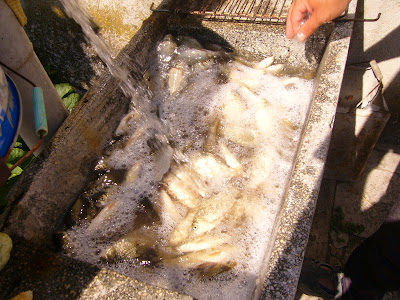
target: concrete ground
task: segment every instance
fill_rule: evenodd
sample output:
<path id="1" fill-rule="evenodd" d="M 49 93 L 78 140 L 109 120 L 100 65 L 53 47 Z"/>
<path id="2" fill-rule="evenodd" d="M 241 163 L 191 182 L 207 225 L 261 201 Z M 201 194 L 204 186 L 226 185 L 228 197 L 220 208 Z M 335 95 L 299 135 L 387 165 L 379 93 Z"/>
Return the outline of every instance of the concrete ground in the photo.
<path id="1" fill-rule="evenodd" d="M 345 173 L 351 174 L 351 170 L 347 170 L 341 165 L 343 157 L 329 154 L 327 164 L 331 168 L 339 167 L 340 172 L 332 176 L 332 170 L 326 169 L 320 192 L 308 245 L 306 252 L 306 256 L 335 265 L 344 265 L 352 251 L 367 237 L 377 230 L 387 215 L 392 205 L 400 193 L 400 49 L 400 20 L 398 16 L 400 2 L 396 0 L 390 0 L 383 2 L 376 0 L 358 0 L 357 17 L 363 18 L 374 18 L 381 12 L 381 18 L 375 22 L 355 22 L 350 48 L 347 65 L 340 95 L 340 107 L 354 106 L 370 92 L 377 83 L 371 69 L 366 69 L 369 61 L 375 59 L 383 75 L 383 94 L 387 102 L 391 115 L 382 134 L 370 129 L 366 134 L 372 139 L 359 138 L 362 134 L 358 124 L 359 119 L 354 119 L 354 124 L 346 124 L 349 133 L 357 132 L 355 140 L 365 150 L 373 141 L 374 136 L 380 138 L 371 152 L 369 158 L 362 157 L 357 164 L 366 166 L 357 180 L 349 181 Z M 385 299 L 400 299 L 400 291 L 386 294 Z M 382 128 L 383 118 L 379 116 L 373 120 L 375 128 Z M 297 299 L 317 299 L 319 298 L 303 295 L 298 290 Z M 341 119 L 338 112 L 336 121 Z M 351 148 L 347 150 L 354 155 Z"/>

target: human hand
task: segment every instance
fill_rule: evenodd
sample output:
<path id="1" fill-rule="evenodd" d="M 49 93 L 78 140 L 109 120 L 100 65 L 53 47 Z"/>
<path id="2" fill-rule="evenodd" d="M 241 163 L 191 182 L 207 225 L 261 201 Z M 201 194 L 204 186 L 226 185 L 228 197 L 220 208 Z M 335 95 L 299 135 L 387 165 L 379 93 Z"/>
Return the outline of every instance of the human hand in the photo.
<path id="1" fill-rule="evenodd" d="M 294 0 L 289 10 L 286 25 L 286 34 L 289 39 L 296 37 L 298 41 L 303 41 L 305 40 L 316 31 L 316 29 L 324 23 L 332 20 L 341 15 L 346 9 L 351 0 Z"/>

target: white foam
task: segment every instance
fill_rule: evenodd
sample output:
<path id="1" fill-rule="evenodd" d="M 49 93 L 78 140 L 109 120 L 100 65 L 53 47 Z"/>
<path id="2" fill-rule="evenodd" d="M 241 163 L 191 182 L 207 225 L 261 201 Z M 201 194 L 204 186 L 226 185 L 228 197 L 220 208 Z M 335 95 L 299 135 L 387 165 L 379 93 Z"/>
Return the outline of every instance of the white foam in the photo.
<path id="1" fill-rule="evenodd" d="M 199 180 L 214 193 L 237 189 L 242 193 L 235 205 L 237 215 L 230 213 L 212 232 L 217 235 L 229 235 L 235 248 L 230 258 L 238 263 L 231 271 L 215 276 L 213 280 L 205 280 L 195 272 L 162 265 L 144 269 L 132 261 L 108 265 L 118 271 L 146 282 L 186 293 L 198 299 L 246 299 L 252 295 L 279 210 L 301 132 L 309 108 L 313 81 L 300 79 L 288 81 L 288 76 L 277 77 L 269 73 L 246 66 L 233 60 L 225 65 L 215 65 L 200 72 L 196 69 L 195 75 L 187 74 L 187 85 L 179 92 L 171 96 L 167 86 L 168 69 L 175 63 L 174 58 L 169 61 L 155 61 L 149 66 L 155 87 L 153 100 L 158 108 L 161 121 L 168 126 L 166 131 L 173 147 L 185 153 L 187 159 L 191 160 L 204 154 L 203 147 L 213 120 L 220 118 L 218 142 L 226 146 L 242 167 L 230 175 L 216 175 L 211 172 L 199 172 Z M 155 154 L 151 152 L 146 143 L 153 133 L 144 119 L 134 123 L 139 128 L 146 128 L 143 133 L 124 147 L 113 152 L 105 160 L 110 168 L 126 170 L 138 162 L 142 162 L 142 168 L 136 181 L 120 184 L 120 193 L 114 197 L 122 204 L 114 218 L 105 221 L 105 232 L 111 235 L 134 224 L 141 196 L 145 194 L 154 196 L 150 200 L 159 211 L 163 206 L 159 201 L 158 182 L 153 182 L 157 169 Z M 93 263 L 99 263 L 99 253 L 111 245 L 112 241 L 100 239 L 87 232 L 88 224 L 68 231 L 75 248 L 74 254 L 80 258 Z M 160 212 L 161 222 L 153 227 L 159 237 L 160 247 L 165 247 L 176 225 L 183 219 L 187 209 L 180 205 L 175 212 Z M 212 155 L 217 161 L 223 161 L 216 149 Z M 231 78 L 227 83 L 219 82 L 220 77 Z"/>

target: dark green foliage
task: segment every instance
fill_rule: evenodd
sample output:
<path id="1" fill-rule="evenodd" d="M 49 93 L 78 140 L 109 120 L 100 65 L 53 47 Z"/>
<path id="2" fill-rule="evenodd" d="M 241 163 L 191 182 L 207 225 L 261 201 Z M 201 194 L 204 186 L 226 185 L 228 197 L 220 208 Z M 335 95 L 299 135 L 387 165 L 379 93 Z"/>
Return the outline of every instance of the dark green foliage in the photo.
<path id="1" fill-rule="evenodd" d="M 344 221 L 345 217 L 342 208 L 338 207 L 336 207 L 333 212 L 330 222 L 330 231 L 332 231 L 339 234 L 340 233 L 345 233 L 358 235 L 362 233 L 365 229 L 363 225 Z"/>
<path id="2" fill-rule="evenodd" d="M 61 83 L 59 84 L 55 84 L 55 87 L 58 93 L 65 105 L 67 109 L 71 112 L 73 108 L 77 105 L 79 101 L 82 97 L 82 95 L 76 92 L 74 88 L 68 83 Z"/>

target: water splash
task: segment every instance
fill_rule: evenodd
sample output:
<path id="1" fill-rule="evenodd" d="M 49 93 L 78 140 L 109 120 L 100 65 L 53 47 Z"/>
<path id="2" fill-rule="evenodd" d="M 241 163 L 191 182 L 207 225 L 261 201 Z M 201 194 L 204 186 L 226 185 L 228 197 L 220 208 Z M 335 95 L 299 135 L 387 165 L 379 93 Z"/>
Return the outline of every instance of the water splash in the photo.
<path id="1" fill-rule="evenodd" d="M 93 27 L 89 13 L 80 5 L 79 0 L 60 0 L 63 6 L 67 15 L 80 25 L 85 36 L 93 47 L 97 54 L 107 67 L 111 75 L 119 81 L 119 85 L 125 96 L 131 99 L 131 110 L 142 116 L 143 120 L 147 127 L 152 130 L 162 149 L 166 152 L 170 152 L 167 135 L 168 129 L 155 114 L 151 112 L 151 100 L 153 95 L 147 85 L 143 82 L 142 69 L 140 65 L 132 59 L 128 57 L 124 57 L 120 60 L 115 59 L 110 47 L 100 35 L 96 31 Z M 182 156 L 174 154 L 174 157 Z"/>
<path id="2" fill-rule="evenodd" d="M 123 61 L 121 65 L 119 65 L 114 58 L 109 46 L 100 35 L 98 35 L 93 27 L 93 24 L 87 11 L 80 5 L 78 0 L 60 0 L 65 10 L 69 17 L 74 19 L 81 27 L 83 32 L 91 45 L 93 46 L 95 51 L 108 68 L 113 77 L 119 79 L 121 88 L 126 96 L 132 98 L 138 91 L 135 87 L 131 72 L 130 73 Z M 137 64 L 133 62 L 133 67 L 137 69 L 132 71 L 138 76 L 141 72 L 140 68 Z M 137 105 L 140 103 L 134 103 Z"/>

